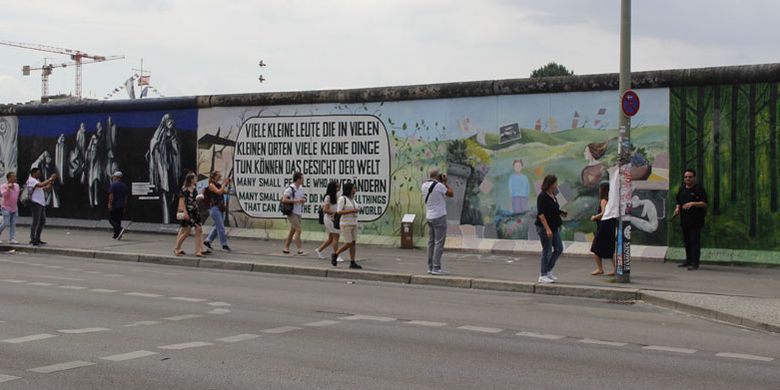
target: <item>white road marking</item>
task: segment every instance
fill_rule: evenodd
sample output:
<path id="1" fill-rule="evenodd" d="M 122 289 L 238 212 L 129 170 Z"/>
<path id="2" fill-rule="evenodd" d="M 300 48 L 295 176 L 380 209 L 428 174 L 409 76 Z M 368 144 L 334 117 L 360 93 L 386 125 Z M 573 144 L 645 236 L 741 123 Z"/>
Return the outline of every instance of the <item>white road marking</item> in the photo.
<path id="1" fill-rule="evenodd" d="M 183 297 L 171 297 L 170 299 L 179 301 L 192 302 L 203 302 L 207 300 L 198 298 Z"/>
<path id="2" fill-rule="evenodd" d="M 212 310 L 207 314 L 212 314 L 219 315 L 226 314 L 231 312 L 231 310 L 223 308 L 217 308 Z"/>
<path id="3" fill-rule="evenodd" d="M 4 375 L 0 374 L 0 383 L 12 381 L 13 380 L 20 379 L 20 377 L 12 376 L 8 375 Z"/>
<path id="4" fill-rule="evenodd" d="M 485 327 L 475 326 L 471 326 L 465 325 L 467 326 L 461 326 L 457 329 L 466 330 L 479 332 L 488 333 L 492 333 L 494 334 L 499 333 L 503 331 L 503 329 L 497 328 Z"/>
<path id="5" fill-rule="evenodd" d="M 43 266 L 43 264 L 39 263 L 27 263 L 28 265 L 33 266 Z"/>
<path id="6" fill-rule="evenodd" d="M 113 361 L 115 362 L 128 360 L 146 357 L 159 354 L 156 352 L 142 350 L 126 353 L 109 356 L 100 358 L 100 359 L 105 360 Z"/>
<path id="7" fill-rule="evenodd" d="M 213 343 L 205 342 L 187 342 L 189 343 L 184 343 L 168 345 L 158 347 L 159 349 L 176 350 L 180 350 L 184 349 L 202 347 L 214 345 Z"/>
<path id="8" fill-rule="evenodd" d="M 231 306 L 231 304 L 224 302 L 209 302 L 208 305 L 218 307 L 227 307 Z"/>
<path id="9" fill-rule="evenodd" d="M 61 286 L 57 286 L 57 288 L 75 290 L 85 290 L 88 288 L 83 286 L 69 285 L 59 285 Z"/>
<path id="10" fill-rule="evenodd" d="M 406 324 L 413 325 L 431 327 L 442 327 L 448 325 L 445 323 L 441 322 L 423 321 L 417 320 L 414 320 L 405 322 Z"/>
<path id="11" fill-rule="evenodd" d="M 87 271 L 84 273 L 89 274 L 95 275 L 98 274 L 102 274 L 102 272 L 98 271 Z"/>
<path id="12" fill-rule="evenodd" d="M 8 321 L 4 321 L 0 320 L 0 323 L 5 323 Z"/>
<path id="13" fill-rule="evenodd" d="M 56 335 L 48 334 L 39 334 L 9 339 L 1 340 L 2 342 L 15 344 L 27 342 L 34 341 L 42 340 L 50 338 L 57 337 Z"/>
<path id="14" fill-rule="evenodd" d="M 99 332 L 104 331 L 108 331 L 112 330 L 108 328 L 96 327 L 90 327 L 92 328 L 70 329 L 62 329 L 57 331 L 57 332 L 67 334 L 81 334 Z"/>
<path id="15" fill-rule="evenodd" d="M 344 320 L 352 321 L 357 320 L 363 320 L 383 322 L 389 322 L 396 321 L 397 318 L 377 316 L 361 315 L 354 315 L 338 318 Z"/>
<path id="16" fill-rule="evenodd" d="M 82 269 L 78 268 L 64 268 L 64 270 L 75 272 L 79 272 L 83 271 Z"/>
<path id="17" fill-rule="evenodd" d="M 40 367 L 27 370 L 27 371 L 46 374 L 61 371 L 73 369 L 82 367 L 95 365 L 95 363 L 83 361 L 72 361 L 70 362 L 61 363 L 53 365 Z"/>
<path id="18" fill-rule="evenodd" d="M 27 284 L 31 286 L 49 287 L 54 285 L 53 283 L 41 282 L 31 282 Z"/>
<path id="19" fill-rule="evenodd" d="M 238 342 L 249 340 L 260 337 L 259 335 L 253 334 L 242 334 L 238 335 L 232 336 L 216 339 L 216 341 L 217 341 L 229 343 L 233 343 Z"/>
<path id="20" fill-rule="evenodd" d="M 284 326 L 282 327 L 273 328 L 262 330 L 261 332 L 265 333 L 274 334 L 279 334 L 297 330 L 300 330 L 304 328 L 289 326 Z"/>
<path id="21" fill-rule="evenodd" d="M 26 283 L 28 282 L 26 280 L 8 279 L 2 279 L 1 282 L 13 283 L 17 284 Z"/>
<path id="22" fill-rule="evenodd" d="M 551 340 L 559 340 L 565 338 L 566 336 L 557 335 L 553 334 L 547 334 L 532 332 L 519 332 L 515 334 L 518 336 L 535 338 Z"/>
<path id="23" fill-rule="evenodd" d="M 40 275 L 36 275 L 36 277 L 59 280 L 74 281 L 83 281 L 83 279 L 79 278 L 62 277 L 58 276 Z"/>
<path id="24" fill-rule="evenodd" d="M 738 359 L 753 360 L 759 361 L 770 362 L 774 360 L 773 358 L 754 355 L 734 353 L 721 352 L 716 354 L 716 356 L 721 357 L 734 358 Z"/>
<path id="25" fill-rule="evenodd" d="M 62 266 L 54 265 L 46 265 L 43 267 L 51 269 L 60 269 L 64 268 Z"/>
<path id="26" fill-rule="evenodd" d="M 121 274 L 117 274 L 109 273 L 110 274 L 106 274 L 103 276 L 110 277 L 123 277 L 125 276 Z"/>
<path id="27" fill-rule="evenodd" d="M 98 289 L 92 289 L 88 290 L 91 292 L 102 293 L 114 293 L 118 292 L 118 290 L 106 289 L 96 288 Z"/>
<path id="28" fill-rule="evenodd" d="M 183 314 L 185 315 L 181 315 L 168 317 L 163 318 L 164 320 L 175 321 L 187 320 L 192 319 L 205 317 L 204 315 L 196 314 Z"/>
<path id="29" fill-rule="evenodd" d="M 335 325 L 340 323 L 339 321 L 325 320 L 322 321 L 312 322 L 305 324 L 303 324 L 303 326 L 314 327 L 321 327 Z"/>
<path id="30" fill-rule="evenodd" d="M 125 327 L 129 327 L 142 326 L 159 324 L 159 322 L 157 321 L 140 321 L 138 322 L 126 325 L 123 326 Z"/>
<path id="31" fill-rule="evenodd" d="M 661 351 L 681 353 L 692 354 L 697 352 L 697 350 L 691 349 L 673 347 L 665 346 L 655 346 L 649 345 L 651 346 L 646 346 L 642 349 Z"/>
<path id="32" fill-rule="evenodd" d="M 134 292 L 123 293 L 127 296 L 144 297 L 153 298 L 162 297 L 162 295 L 150 293 Z"/>
<path id="33" fill-rule="evenodd" d="M 583 339 L 577 340 L 577 342 L 588 344 L 606 345 L 611 346 L 624 346 L 628 344 L 624 342 L 605 341 L 603 340 L 592 339 L 587 338 Z"/>

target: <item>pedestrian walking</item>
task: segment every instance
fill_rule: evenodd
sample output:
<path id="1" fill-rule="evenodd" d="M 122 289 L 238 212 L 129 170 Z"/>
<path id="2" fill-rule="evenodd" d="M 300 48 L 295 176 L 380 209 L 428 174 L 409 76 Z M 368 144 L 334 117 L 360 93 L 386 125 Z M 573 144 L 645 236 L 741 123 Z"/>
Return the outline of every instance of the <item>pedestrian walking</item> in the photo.
<path id="1" fill-rule="evenodd" d="M 559 230 L 562 225 L 562 216 L 566 216 L 566 212 L 561 210 L 556 197 L 558 189 L 557 177 L 554 175 L 547 175 L 543 180 L 541 191 L 537 197 L 537 209 L 538 215 L 536 219 L 535 224 L 542 245 L 541 266 L 541 271 L 539 279 L 539 283 L 554 283 L 558 279 L 552 272 L 557 260 L 563 252 L 563 245 Z"/>
<path id="2" fill-rule="evenodd" d="M 227 177 L 222 182 L 222 176 L 219 171 L 215 171 L 210 174 L 208 185 L 204 191 L 204 195 L 208 209 L 209 214 L 214 222 L 214 225 L 203 243 L 207 248 L 212 249 L 211 242 L 218 236 L 223 250 L 228 251 L 232 251 L 228 244 L 228 240 L 224 224 L 225 203 L 224 196 L 229 193 L 231 180 Z"/>
<path id="3" fill-rule="evenodd" d="M 426 208 L 426 222 L 428 227 L 429 235 L 427 250 L 428 273 L 434 275 L 445 275 L 449 273 L 442 269 L 441 259 L 443 254 L 447 231 L 447 216 L 446 201 L 445 197 L 453 197 L 454 193 L 448 182 L 446 174 L 441 174 L 437 167 L 429 169 L 429 179 L 422 184 L 421 188 Z"/>
<path id="4" fill-rule="evenodd" d="M 176 217 L 180 222 L 180 228 L 176 240 L 174 251 L 175 256 L 181 256 L 187 254 L 181 249 L 183 243 L 190 234 L 193 229 L 195 230 L 195 256 L 199 257 L 203 257 L 203 249 L 202 224 L 198 204 L 198 193 L 196 185 L 196 175 L 191 172 L 186 174 L 178 199 L 178 205 Z"/>
<path id="5" fill-rule="evenodd" d="M 683 183 L 678 192 L 676 198 L 676 206 L 674 212 L 675 216 L 680 216 L 680 220 L 686 252 L 686 260 L 677 267 L 687 267 L 688 270 L 696 270 L 699 268 L 701 249 L 701 231 L 704 226 L 707 207 L 707 194 L 703 187 L 696 182 L 696 172 L 692 169 L 684 170 Z"/>
<path id="6" fill-rule="evenodd" d="M 112 182 L 109 188 L 108 208 L 109 212 L 109 221 L 113 228 L 113 239 L 121 240 L 125 230 L 122 226 L 122 219 L 127 205 L 128 197 L 128 190 L 126 184 L 122 182 L 123 174 L 121 171 L 117 171 L 112 174 Z"/>
<path id="7" fill-rule="evenodd" d="M 363 269 L 360 265 L 356 263 L 356 246 L 358 222 L 358 216 L 360 209 L 355 200 L 355 196 L 357 191 L 355 184 L 351 182 L 344 183 L 342 194 L 339 198 L 336 211 L 340 216 L 340 232 L 345 244 L 331 255 L 331 264 L 337 267 L 338 256 L 349 249 L 350 261 L 350 269 Z"/>
<path id="8" fill-rule="evenodd" d="M 290 254 L 290 246 L 294 238 L 297 249 L 297 254 L 303 254 L 301 236 L 302 231 L 301 224 L 301 217 L 303 213 L 303 205 L 306 201 L 303 183 L 304 178 L 302 172 L 295 172 L 292 177 L 293 182 L 289 187 L 284 190 L 282 203 L 293 205 L 292 211 L 287 215 L 287 219 L 290 225 L 290 229 L 284 247 L 283 253 Z"/>
<path id="9" fill-rule="evenodd" d="M 614 255 L 616 243 L 615 238 L 617 227 L 617 219 L 611 216 L 606 215 L 606 210 L 609 198 L 609 192 L 610 188 L 608 183 L 602 183 L 599 188 L 599 205 L 597 209 L 597 213 L 591 217 L 592 221 L 596 222 L 597 226 L 596 233 L 591 248 L 591 252 L 594 253 L 594 258 L 596 265 L 596 269 L 590 275 L 600 275 L 604 274 L 602 263 L 602 259 L 612 259 L 613 267 L 613 271 L 606 275 L 611 276 L 615 275 L 615 268 Z"/>
<path id="10" fill-rule="evenodd" d="M 321 206 L 323 223 L 327 237 L 325 240 L 315 251 L 320 259 L 326 259 L 324 251 L 328 246 L 332 245 L 334 254 L 338 250 L 338 246 L 340 235 L 340 230 L 334 226 L 334 217 L 337 212 L 338 193 L 340 189 L 339 181 L 330 181 L 327 187 L 326 193 Z"/>
<path id="11" fill-rule="evenodd" d="M 0 186 L 0 195 L 2 195 L 2 212 L 3 220 L 1 225 L 0 223 L 0 236 L 7 226 L 9 230 L 9 243 L 14 244 L 20 243 L 15 239 L 16 221 L 18 217 L 18 206 L 17 204 L 20 192 L 20 188 L 17 182 L 17 178 L 15 172 L 10 172 L 6 174 L 7 182 L 1 185 Z"/>
<path id="12" fill-rule="evenodd" d="M 34 246 L 39 246 L 47 243 L 41 240 L 42 231 L 45 225 L 46 217 L 46 196 L 45 192 L 51 189 L 58 174 L 52 174 L 48 180 L 41 181 L 42 174 L 40 169 L 36 167 L 31 169 L 29 177 L 25 185 L 29 194 L 32 219 L 30 238 L 30 243 Z"/>

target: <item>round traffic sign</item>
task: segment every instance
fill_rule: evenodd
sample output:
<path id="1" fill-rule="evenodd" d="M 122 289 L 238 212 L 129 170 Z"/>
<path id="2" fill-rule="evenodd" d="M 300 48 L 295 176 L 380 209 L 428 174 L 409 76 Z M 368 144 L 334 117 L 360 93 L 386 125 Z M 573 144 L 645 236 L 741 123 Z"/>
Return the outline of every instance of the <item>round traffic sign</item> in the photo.
<path id="1" fill-rule="evenodd" d="M 640 106 L 640 100 L 637 94 L 632 90 L 628 90 L 622 95 L 621 102 L 621 108 L 623 112 L 626 116 L 631 117 L 637 114 L 639 110 Z"/>

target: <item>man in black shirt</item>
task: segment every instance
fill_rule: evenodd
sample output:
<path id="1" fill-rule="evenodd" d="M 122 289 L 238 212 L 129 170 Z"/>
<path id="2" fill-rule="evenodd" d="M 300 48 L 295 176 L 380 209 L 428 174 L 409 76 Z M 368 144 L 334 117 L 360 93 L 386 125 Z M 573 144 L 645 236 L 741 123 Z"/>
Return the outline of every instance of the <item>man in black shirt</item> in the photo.
<path id="1" fill-rule="evenodd" d="M 690 270 L 697 270 L 699 266 L 701 247 L 701 230 L 704 224 L 707 207 L 707 196 L 705 191 L 701 186 L 696 183 L 696 172 L 690 168 L 684 171 L 684 185 L 680 187 L 676 197 L 676 207 L 674 212 L 675 216 L 679 215 L 681 220 L 681 225 L 686 251 L 686 261 L 678 266 L 681 267 L 686 267 Z"/>

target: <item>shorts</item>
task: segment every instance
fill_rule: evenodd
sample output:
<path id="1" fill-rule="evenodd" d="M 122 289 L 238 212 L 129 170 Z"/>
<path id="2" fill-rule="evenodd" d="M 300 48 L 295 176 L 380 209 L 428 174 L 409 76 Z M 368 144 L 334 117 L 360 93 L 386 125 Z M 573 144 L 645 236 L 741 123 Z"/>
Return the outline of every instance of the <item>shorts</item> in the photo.
<path id="1" fill-rule="evenodd" d="M 356 242 L 358 233 L 357 230 L 357 225 L 345 225 L 347 226 L 341 225 L 341 241 L 347 243 L 352 242 Z"/>
<path id="2" fill-rule="evenodd" d="M 330 216 L 326 215 L 323 218 L 323 220 L 326 232 L 330 234 L 340 234 L 340 230 L 335 228 L 333 220 Z"/>
<path id="3" fill-rule="evenodd" d="M 292 228 L 296 229 L 300 229 L 301 225 L 301 216 L 293 213 L 292 213 L 287 216 L 287 220 L 290 224 Z"/>

